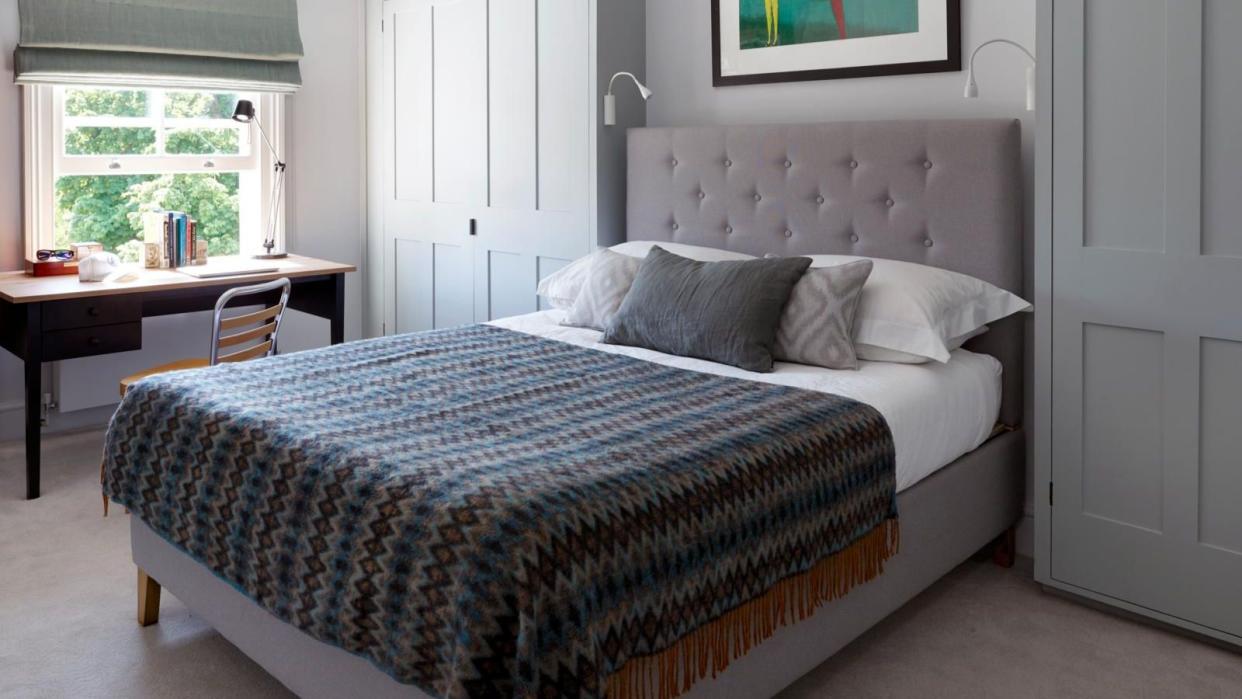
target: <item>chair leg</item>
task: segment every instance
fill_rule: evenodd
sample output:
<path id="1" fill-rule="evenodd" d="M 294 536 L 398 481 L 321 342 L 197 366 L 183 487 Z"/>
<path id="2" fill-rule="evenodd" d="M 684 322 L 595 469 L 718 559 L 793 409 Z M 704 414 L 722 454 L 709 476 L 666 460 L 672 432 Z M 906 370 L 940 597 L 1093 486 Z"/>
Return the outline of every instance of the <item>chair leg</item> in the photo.
<path id="1" fill-rule="evenodd" d="M 137 618 L 140 626 L 145 627 L 158 623 L 161 592 L 161 587 L 159 583 L 139 567 L 137 574 L 138 589 L 137 594 Z"/>

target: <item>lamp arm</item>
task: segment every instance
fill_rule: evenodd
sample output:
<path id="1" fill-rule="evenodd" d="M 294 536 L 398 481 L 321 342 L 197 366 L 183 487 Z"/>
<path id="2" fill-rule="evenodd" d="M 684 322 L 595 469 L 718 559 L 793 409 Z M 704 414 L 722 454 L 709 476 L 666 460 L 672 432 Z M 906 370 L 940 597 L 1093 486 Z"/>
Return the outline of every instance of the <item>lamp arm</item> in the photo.
<path id="1" fill-rule="evenodd" d="M 284 163 L 281 159 L 279 154 L 271 142 L 262 126 L 261 121 L 257 118 L 251 120 L 258 128 L 265 144 L 275 159 L 278 165 L 283 167 Z"/>
<path id="2" fill-rule="evenodd" d="M 622 71 L 613 75 L 609 82 L 607 93 L 607 95 L 612 95 L 615 82 L 617 78 L 624 76 L 628 77 L 636 83 L 636 85 L 640 84 L 636 76 L 631 73 L 626 71 Z"/>
<path id="3" fill-rule="evenodd" d="M 975 59 L 981 49 L 989 45 L 998 43 L 1007 44 L 1016 48 L 1028 57 L 1032 63 L 1038 64 L 1036 58 L 1030 51 L 1020 44 L 1014 41 L 1002 38 L 996 38 L 984 42 L 975 48 L 971 55 L 969 63 L 969 71 L 972 75 Z"/>

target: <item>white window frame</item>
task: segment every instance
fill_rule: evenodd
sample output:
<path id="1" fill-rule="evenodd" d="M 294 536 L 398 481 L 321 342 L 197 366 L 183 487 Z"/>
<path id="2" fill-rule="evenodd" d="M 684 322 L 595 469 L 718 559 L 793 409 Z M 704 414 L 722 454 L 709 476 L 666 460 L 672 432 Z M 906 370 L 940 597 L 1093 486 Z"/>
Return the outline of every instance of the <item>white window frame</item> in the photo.
<path id="1" fill-rule="evenodd" d="M 55 239 L 55 181 L 62 175 L 99 175 L 238 172 L 242 174 L 239 189 L 239 250 L 242 255 L 260 252 L 271 206 L 277 206 L 276 249 L 285 249 L 285 222 L 284 201 L 270 202 L 276 160 L 253 125 L 242 131 L 242 155 L 221 154 L 81 156 L 64 154 L 62 88 L 50 85 L 25 85 L 24 90 L 23 136 L 24 140 L 24 232 L 26 259 L 36 259 L 36 250 L 53 247 Z M 283 95 L 263 92 L 255 100 L 256 111 L 275 149 L 281 154 L 285 153 L 285 106 Z M 110 126 L 147 125 L 110 117 L 73 118 L 77 125 Z M 178 125 L 194 126 L 194 120 L 177 120 Z M 157 143 L 162 143 L 165 134 L 157 128 Z M 209 120 L 203 120 L 200 126 L 218 126 Z M 151 89 L 119 87 L 115 89 Z"/>

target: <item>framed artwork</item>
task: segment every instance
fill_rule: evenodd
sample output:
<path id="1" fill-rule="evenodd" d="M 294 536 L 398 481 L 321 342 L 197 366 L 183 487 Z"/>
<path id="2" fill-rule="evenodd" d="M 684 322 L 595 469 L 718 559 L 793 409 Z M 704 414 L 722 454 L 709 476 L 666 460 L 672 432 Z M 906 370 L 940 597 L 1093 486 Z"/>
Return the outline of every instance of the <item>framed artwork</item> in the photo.
<path id="1" fill-rule="evenodd" d="M 712 0 L 714 86 L 721 86 L 903 74 L 961 71 L 961 23 L 960 0 Z"/>

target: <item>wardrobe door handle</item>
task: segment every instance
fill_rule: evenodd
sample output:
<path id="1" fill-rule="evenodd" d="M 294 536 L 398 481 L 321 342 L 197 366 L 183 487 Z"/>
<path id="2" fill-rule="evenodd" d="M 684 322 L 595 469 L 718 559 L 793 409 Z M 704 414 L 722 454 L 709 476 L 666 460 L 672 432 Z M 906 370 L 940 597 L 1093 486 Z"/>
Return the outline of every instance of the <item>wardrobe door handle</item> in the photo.
<path id="1" fill-rule="evenodd" d="M 473 236 L 477 236 L 477 230 L 478 228 L 477 223 L 477 219 L 471 218 L 469 224 L 469 235 Z"/>

